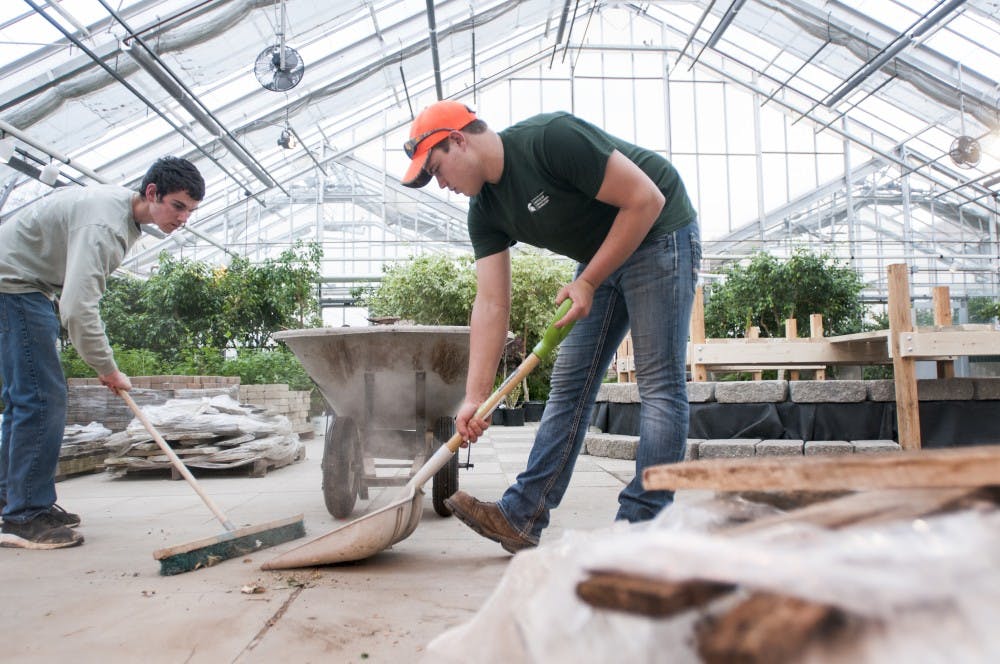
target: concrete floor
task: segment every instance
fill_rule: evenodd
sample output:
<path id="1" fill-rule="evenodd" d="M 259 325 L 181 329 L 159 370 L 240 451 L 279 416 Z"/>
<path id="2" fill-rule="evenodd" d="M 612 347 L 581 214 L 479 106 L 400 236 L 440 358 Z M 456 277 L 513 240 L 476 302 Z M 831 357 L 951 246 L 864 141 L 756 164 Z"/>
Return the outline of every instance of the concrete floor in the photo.
<path id="1" fill-rule="evenodd" d="M 141 661 L 146 662 L 393 662 L 418 660 L 427 644 L 442 632 L 470 619 L 494 590 L 512 558 L 499 545 L 480 537 L 455 519 L 436 516 L 428 492 L 421 524 L 408 539 L 368 560 L 352 564 L 266 573 L 258 568 L 265 561 L 306 541 L 300 539 L 213 567 L 162 578 L 152 551 L 219 534 L 223 529 L 185 481 L 171 481 L 164 475 L 111 479 L 100 473 L 70 478 L 57 484 L 60 506 L 80 514 L 86 542 L 81 547 L 51 551 L 0 550 L 0 619 L 5 636 L 1 659 L 6 661 L 55 662 Z M 198 480 L 239 528 L 304 513 L 308 539 L 327 533 L 339 524 L 325 509 L 321 488 L 322 435 L 306 441 L 307 459 L 259 478 L 201 473 Z M 570 489 L 542 540 L 557 539 L 566 529 L 586 530 L 610 525 L 617 507 L 616 494 L 632 476 L 634 462 L 581 455 Z M 485 501 L 497 498 L 525 465 L 535 426 L 492 428 L 472 449 L 473 468 L 460 470 L 460 487 Z M 249 595 L 242 590 L 255 585 L 263 590 Z M 361 515 L 367 503 L 360 502 L 355 514 Z"/>

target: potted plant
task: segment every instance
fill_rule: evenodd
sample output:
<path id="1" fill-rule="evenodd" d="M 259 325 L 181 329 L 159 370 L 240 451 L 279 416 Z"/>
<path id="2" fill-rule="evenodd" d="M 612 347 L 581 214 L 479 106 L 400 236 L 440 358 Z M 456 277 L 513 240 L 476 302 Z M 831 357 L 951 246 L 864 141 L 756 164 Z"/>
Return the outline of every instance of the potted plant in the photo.
<path id="1" fill-rule="evenodd" d="M 525 422 L 525 414 L 521 399 L 523 387 L 523 380 L 515 385 L 508 395 L 505 396 L 500 410 L 502 413 L 502 421 L 505 426 L 523 426 Z"/>

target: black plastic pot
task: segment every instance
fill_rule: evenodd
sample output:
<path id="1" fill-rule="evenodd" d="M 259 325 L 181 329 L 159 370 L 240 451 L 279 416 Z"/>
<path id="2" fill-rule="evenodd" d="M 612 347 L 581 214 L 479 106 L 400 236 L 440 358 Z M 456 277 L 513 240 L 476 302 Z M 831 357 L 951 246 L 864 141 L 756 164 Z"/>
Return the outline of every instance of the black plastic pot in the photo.
<path id="1" fill-rule="evenodd" d="M 545 406 L 545 402 L 541 401 L 528 401 L 524 403 L 524 418 L 526 422 L 537 422 L 541 420 Z"/>
<path id="2" fill-rule="evenodd" d="M 518 407 L 514 408 L 509 408 L 498 411 L 502 412 L 503 424 L 506 426 L 523 426 L 525 422 L 525 413 L 523 407 Z"/>

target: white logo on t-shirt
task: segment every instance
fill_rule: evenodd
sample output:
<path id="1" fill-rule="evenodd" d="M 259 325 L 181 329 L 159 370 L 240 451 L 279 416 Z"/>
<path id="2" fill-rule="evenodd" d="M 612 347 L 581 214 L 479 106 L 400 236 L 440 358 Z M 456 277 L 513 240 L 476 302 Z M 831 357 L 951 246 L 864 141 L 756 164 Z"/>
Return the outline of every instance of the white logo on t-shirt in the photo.
<path id="1" fill-rule="evenodd" d="M 534 195 L 529 201 L 527 205 L 528 210 L 531 214 L 537 212 L 540 210 L 550 202 L 550 198 L 543 190 Z"/>

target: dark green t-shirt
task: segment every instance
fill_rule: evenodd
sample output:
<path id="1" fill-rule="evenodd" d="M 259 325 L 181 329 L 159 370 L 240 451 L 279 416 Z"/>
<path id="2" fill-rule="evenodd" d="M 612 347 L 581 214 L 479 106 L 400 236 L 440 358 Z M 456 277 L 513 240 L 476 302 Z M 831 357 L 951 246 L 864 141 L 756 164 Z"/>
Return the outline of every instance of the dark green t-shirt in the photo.
<path id="1" fill-rule="evenodd" d="M 471 198 L 468 216 L 468 229 L 477 259 L 503 251 L 518 241 L 547 249 L 581 262 L 589 262 L 607 236 L 619 209 L 596 199 L 611 153 L 616 149 L 638 165 L 658 186 L 665 197 L 665 205 L 646 237 L 656 237 L 685 226 L 695 218 L 695 212 L 679 175 L 670 162 L 658 153 L 623 141 L 587 122 L 564 112 L 536 115 L 499 132 L 504 147 L 504 168 L 498 184 L 486 183 L 479 194 Z"/>

